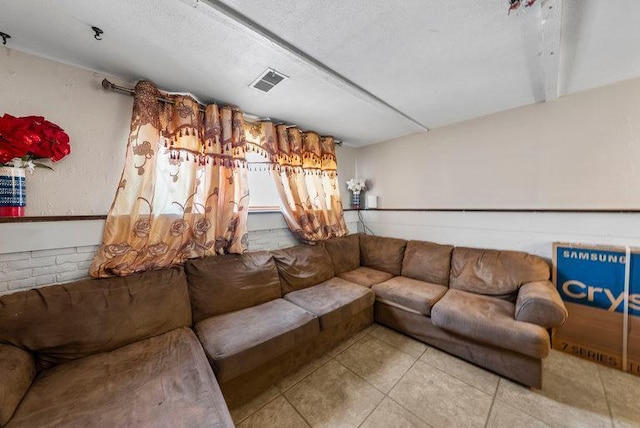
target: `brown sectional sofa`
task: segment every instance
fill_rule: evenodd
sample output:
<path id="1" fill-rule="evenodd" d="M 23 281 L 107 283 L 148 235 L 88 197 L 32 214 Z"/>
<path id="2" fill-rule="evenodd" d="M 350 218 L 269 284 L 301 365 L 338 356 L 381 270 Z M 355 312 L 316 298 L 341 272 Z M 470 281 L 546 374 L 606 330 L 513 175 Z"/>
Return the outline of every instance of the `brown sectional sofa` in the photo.
<path id="1" fill-rule="evenodd" d="M 525 253 L 459 248 L 431 243 L 352 234 L 313 246 L 305 245 L 269 252 L 256 252 L 191 260 L 182 268 L 153 271 L 130 277 L 82 281 L 0 296 L 0 427 L 39 426 L 233 426 L 226 405 L 234 406 L 374 321 L 378 322 L 527 385 L 540 387 L 541 361 L 549 352 L 548 329 L 563 323 L 567 312 L 549 280 L 549 267 L 543 260 Z"/>

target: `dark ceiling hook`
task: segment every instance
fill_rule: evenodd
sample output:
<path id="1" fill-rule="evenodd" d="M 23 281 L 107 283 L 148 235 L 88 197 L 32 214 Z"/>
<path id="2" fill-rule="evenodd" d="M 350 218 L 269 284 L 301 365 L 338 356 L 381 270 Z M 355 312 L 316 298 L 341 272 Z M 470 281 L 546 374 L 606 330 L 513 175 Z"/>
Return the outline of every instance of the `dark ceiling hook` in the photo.
<path id="1" fill-rule="evenodd" d="M 1 32 L 0 33 L 0 38 L 2 38 L 2 44 L 5 45 L 7 44 L 7 39 L 11 38 L 12 37 L 8 34 Z"/>
<path id="2" fill-rule="evenodd" d="M 91 27 L 95 33 L 94 38 L 97 40 L 102 40 L 102 39 L 101 35 L 105 32 L 103 30 L 98 27 L 94 26 Z"/>

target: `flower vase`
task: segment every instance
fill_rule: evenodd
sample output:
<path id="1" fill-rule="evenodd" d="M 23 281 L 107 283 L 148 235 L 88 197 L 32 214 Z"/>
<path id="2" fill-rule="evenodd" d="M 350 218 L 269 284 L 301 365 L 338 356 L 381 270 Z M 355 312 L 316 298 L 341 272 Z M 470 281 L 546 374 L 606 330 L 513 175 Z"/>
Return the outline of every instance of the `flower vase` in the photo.
<path id="1" fill-rule="evenodd" d="M 0 167 L 0 217 L 19 217 L 24 216 L 24 208 L 26 204 L 26 185 L 25 168 L 9 167 Z"/>
<path id="2" fill-rule="evenodd" d="M 352 207 L 354 210 L 358 210 L 361 208 L 360 201 L 360 193 L 353 193 L 352 198 Z"/>

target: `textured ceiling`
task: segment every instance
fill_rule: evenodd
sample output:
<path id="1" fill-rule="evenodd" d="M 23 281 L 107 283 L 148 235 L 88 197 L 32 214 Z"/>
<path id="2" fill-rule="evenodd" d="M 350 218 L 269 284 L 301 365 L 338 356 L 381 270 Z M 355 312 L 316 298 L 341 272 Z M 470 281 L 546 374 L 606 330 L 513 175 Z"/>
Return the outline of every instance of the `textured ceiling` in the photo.
<path id="1" fill-rule="evenodd" d="M 212 1 L 186 0 L 83 0 L 0 0 L 0 31 L 11 34 L 7 47 L 134 81 L 145 78 L 168 90 L 192 93 L 203 101 L 218 101 L 240 106 L 247 112 L 278 119 L 342 139 L 356 147 L 473 118 L 640 76 L 640 33 L 634 29 L 640 13 L 640 2 L 634 0 L 606 2 L 599 0 L 540 0 L 531 8 L 506 15 L 508 0 L 365 0 L 353 1 L 323 0 L 234 0 Z M 269 66 L 290 77 L 265 95 L 248 85 Z M 103 41 L 93 40 L 93 24 L 104 30 Z"/>

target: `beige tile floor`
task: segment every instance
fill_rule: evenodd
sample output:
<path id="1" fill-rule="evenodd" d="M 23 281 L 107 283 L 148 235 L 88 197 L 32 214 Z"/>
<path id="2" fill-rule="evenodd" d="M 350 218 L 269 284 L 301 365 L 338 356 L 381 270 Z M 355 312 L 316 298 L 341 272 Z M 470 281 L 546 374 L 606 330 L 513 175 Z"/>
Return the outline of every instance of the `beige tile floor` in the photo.
<path id="1" fill-rule="evenodd" d="M 640 378 L 554 351 L 545 361 L 542 391 L 533 391 L 384 327 L 374 324 L 284 379 L 248 403 L 230 412 L 238 427 L 382 427 L 632 427 L 640 427 Z"/>

